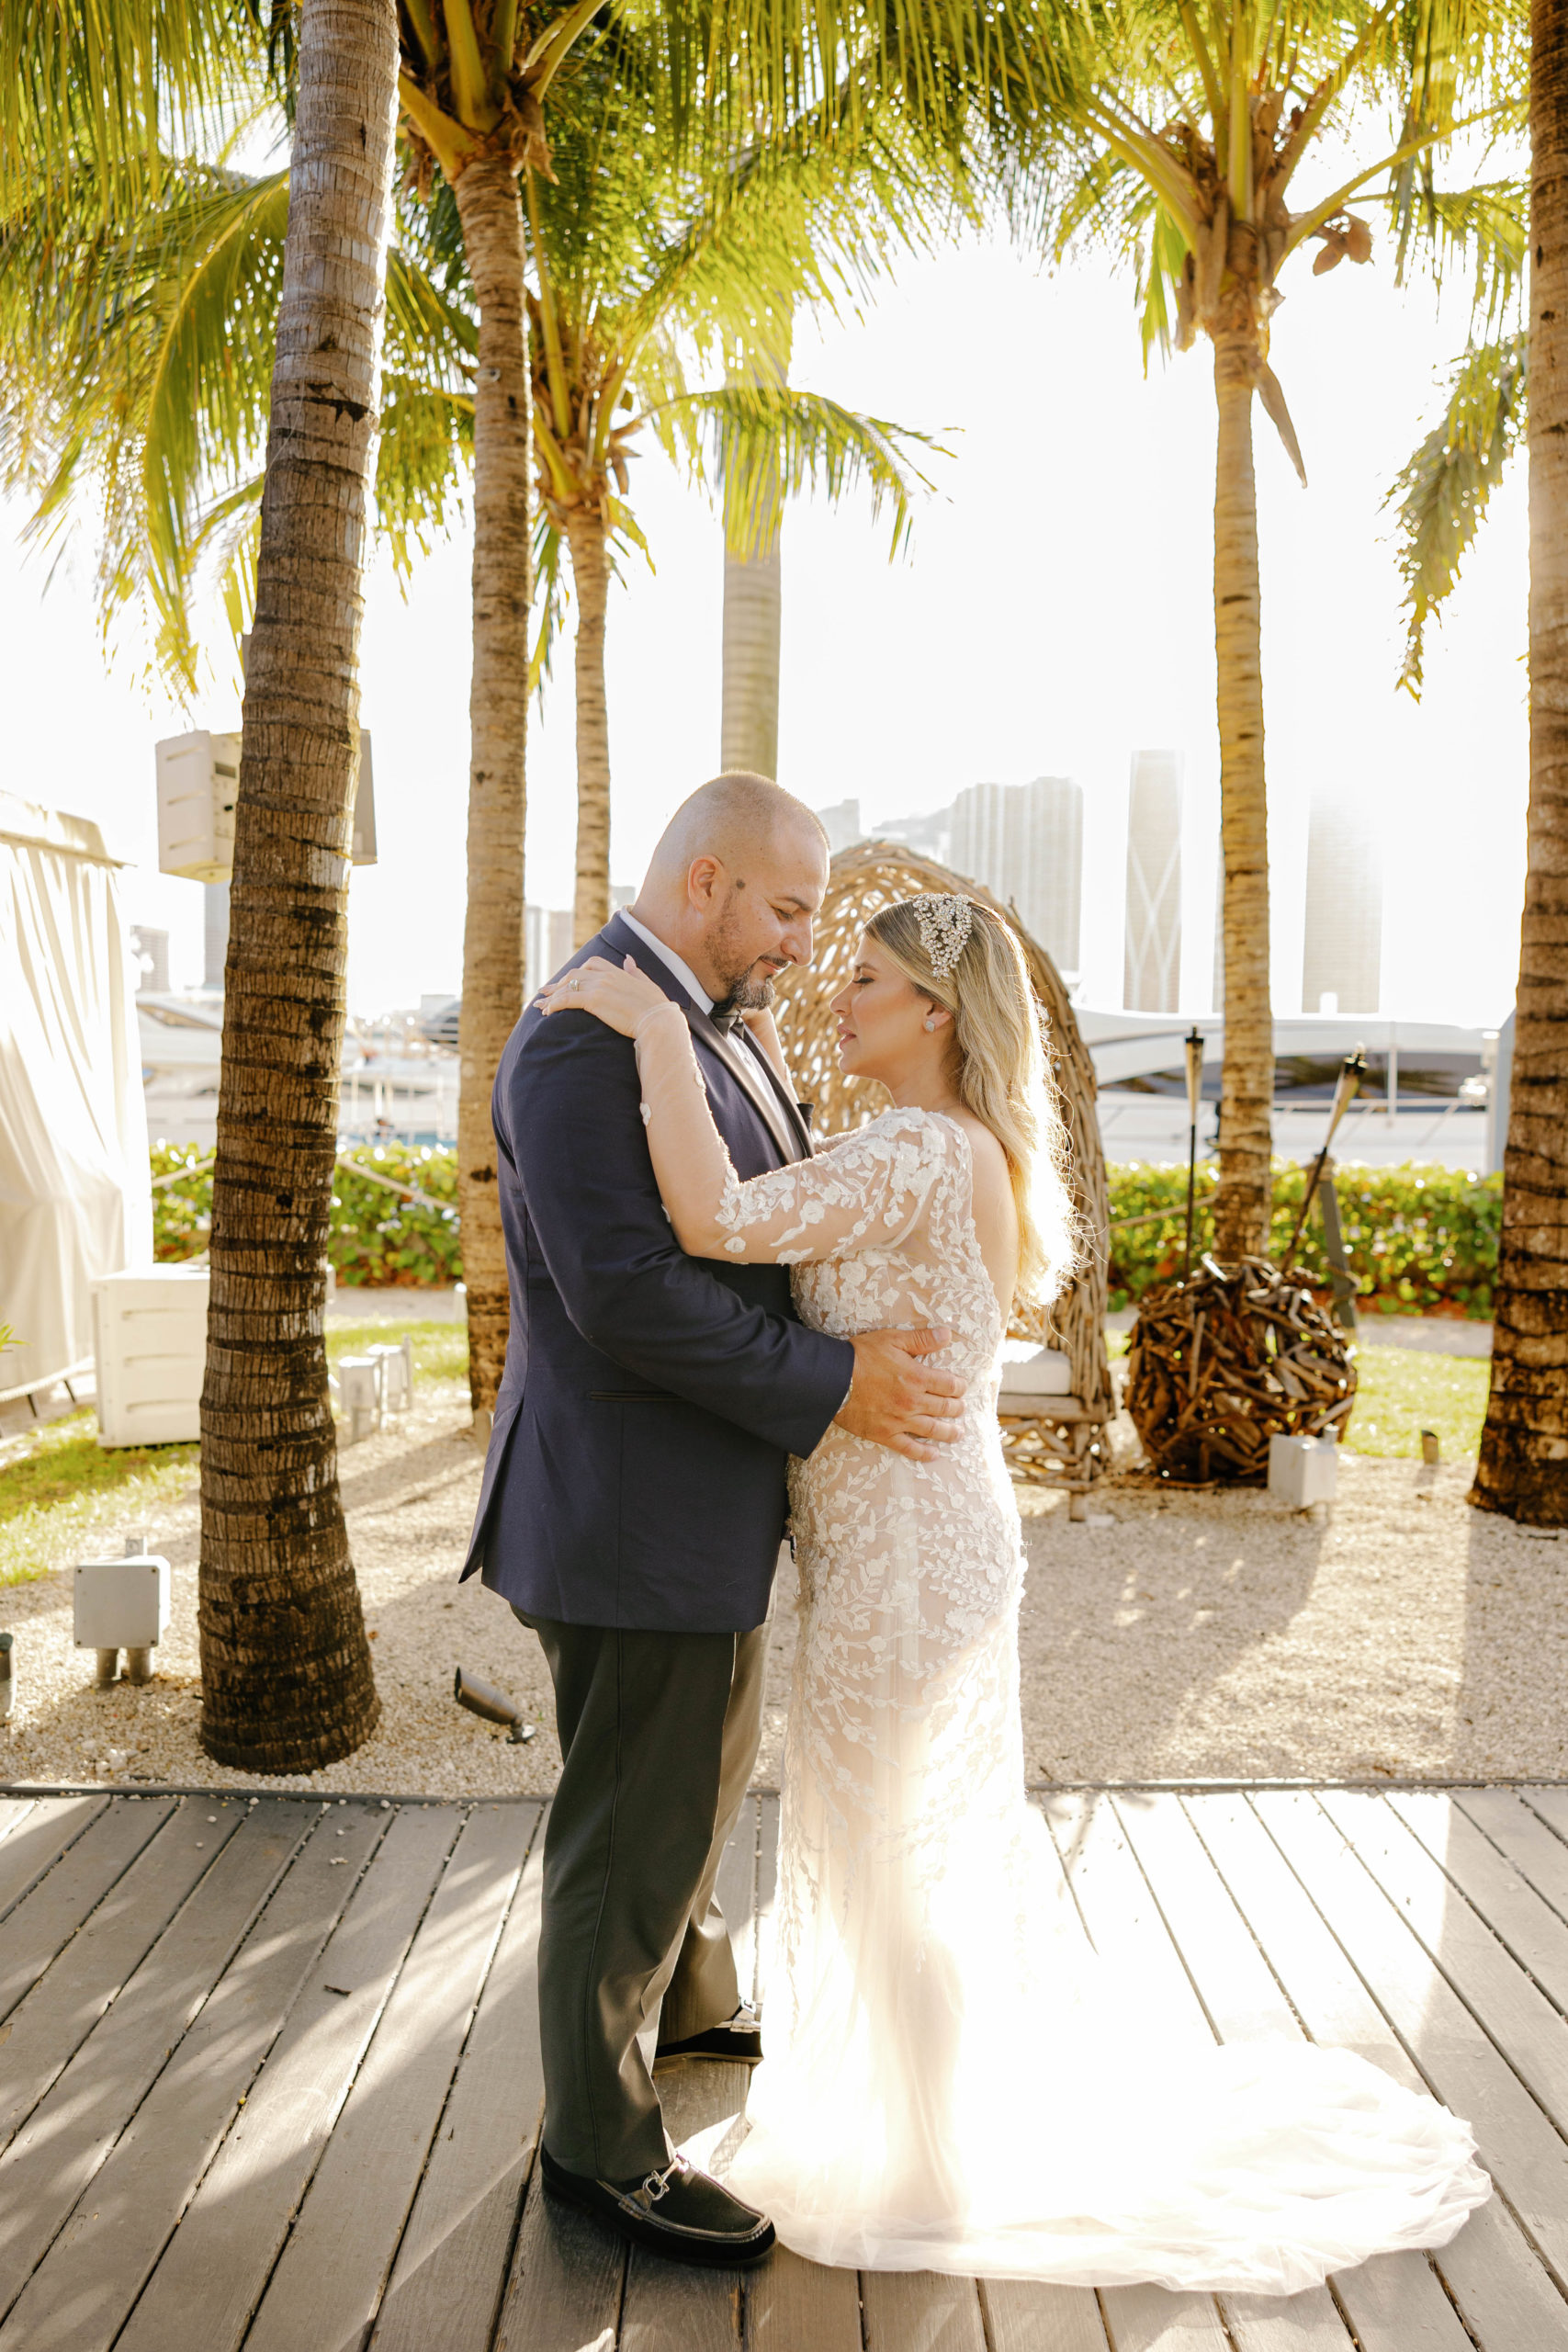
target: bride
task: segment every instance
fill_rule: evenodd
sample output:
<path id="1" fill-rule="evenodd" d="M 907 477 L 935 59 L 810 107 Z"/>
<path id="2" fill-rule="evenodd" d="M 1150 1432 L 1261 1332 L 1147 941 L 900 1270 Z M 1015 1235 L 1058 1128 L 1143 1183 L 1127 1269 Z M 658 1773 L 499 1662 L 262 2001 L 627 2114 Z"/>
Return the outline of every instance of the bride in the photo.
<path id="1" fill-rule="evenodd" d="M 836 1334 L 901 1324 L 951 1327 L 953 1369 L 968 1382 L 965 1429 L 940 1459 L 912 1461 L 833 1428 L 790 1479 L 801 1592 L 798 1647 L 784 1754 L 776 1950 L 762 2064 L 728 2186 L 769 2211 L 784 2244 L 817 2261 L 841 2266 L 1290 2294 L 1382 2250 L 1444 2245 L 1490 2191 L 1465 2124 L 1354 2054 L 1292 2041 L 1176 2052 L 1140 2027 L 1124 1981 L 1115 1998 L 1063 1892 L 1043 1821 L 1025 1797 L 1017 1653 L 1023 1550 L 995 1414 L 1001 1348 L 1015 1296 L 1046 1301 L 1061 1287 L 1075 1245 L 1061 1142 L 1026 966 L 1013 932 L 988 909 L 960 896 L 922 896 L 886 909 L 866 926 L 850 983 L 834 1003 L 844 1071 L 884 1082 L 894 1107 L 809 1159 L 740 1183 L 715 1129 L 682 1011 L 636 970 L 594 958 L 575 970 L 570 1002 L 635 1039 L 652 1166 L 678 1239 L 688 1253 L 789 1264 L 800 1317 Z M 786 1077 L 769 1014 L 758 1038 Z"/>

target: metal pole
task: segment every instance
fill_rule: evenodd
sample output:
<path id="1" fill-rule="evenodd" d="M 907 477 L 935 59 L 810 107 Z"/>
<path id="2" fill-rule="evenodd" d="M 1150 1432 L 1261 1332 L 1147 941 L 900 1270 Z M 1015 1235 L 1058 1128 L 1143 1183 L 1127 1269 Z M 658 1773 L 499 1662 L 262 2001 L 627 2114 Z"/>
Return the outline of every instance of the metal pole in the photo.
<path id="1" fill-rule="evenodd" d="M 1190 1111 L 1189 1161 L 1182 1281 L 1186 1283 L 1190 1277 L 1195 1204 L 1195 1172 L 1198 1128 L 1202 1080 L 1203 1038 L 1195 1024 L 1185 1040 L 1186 1081 Z"/>
<path id="2" fill-rule="evenodd" d="M 1336 1130 L 1356 1093 L 1367 1069 L 1364 1049 L 1359 1046 L 1354 1054 L 1345 1058 L 1338 1078 L 1325 1137 L 1303 1192 L 1303 1201 L 1282 1263 L 1288 1267 L 1292 1258 L 1313 1201 L 1315 1196 Z"/>

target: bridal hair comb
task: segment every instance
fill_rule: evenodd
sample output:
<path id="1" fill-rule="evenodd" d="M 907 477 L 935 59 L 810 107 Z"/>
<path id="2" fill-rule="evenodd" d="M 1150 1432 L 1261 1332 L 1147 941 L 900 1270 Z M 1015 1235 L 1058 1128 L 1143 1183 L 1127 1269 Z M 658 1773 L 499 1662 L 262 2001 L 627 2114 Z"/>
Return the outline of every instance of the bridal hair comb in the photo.
<path id="1" fill-rule="evenodd" d="M 957 894 L 921 894 L 911 901 L 931 969 L 937 979 L 946 979 L 954 970 L 972 933 L 974 915 L 973 901 Z"/>

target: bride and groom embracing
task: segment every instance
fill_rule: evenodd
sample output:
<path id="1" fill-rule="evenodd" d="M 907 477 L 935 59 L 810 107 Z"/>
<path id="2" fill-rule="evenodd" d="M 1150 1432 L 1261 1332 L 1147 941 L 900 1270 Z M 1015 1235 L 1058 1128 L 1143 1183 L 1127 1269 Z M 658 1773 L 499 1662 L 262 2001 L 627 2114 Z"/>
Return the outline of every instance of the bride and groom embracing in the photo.
<path id="1" fill-rule="evenodd" d="M 1017 1665 L 1021 1540 L 995 1416 L 1001 1347 L 1014 1296 L 1048 1299 L 1069 1270 L 1075 1238 L 1037 1012 L 1017 937 L 990 909 L 959 896 L 917 896 L 872 919 L 836 1011 L 842 1068 L 886 1086 L 893 1108 L 817 1148 L 767 1010 L 777 973 L 809 959 L 829 854 L 816 817 L 767 780 L 729 775 L 702 787 L 674 816 L 633 908 L 615 917 L 525 1014 L 504 1051 L 492 1098 L 511 1290 L 510 1342 L 468 1562 L 539 1635 L 553 1676 L 563 1765 L 546 1834 L 539 1990 L 545 2084 L 543 2187 L 663 2254 L 726 2267 L 763 2258 L 775 2241 L 830 2265 L 1289 2294 L 1380 2250 L 1445 2244 L 1490 2190 L 1465 2125 L 1350 2053 L 1291 2042 L 1173 2052 L 1108 1994 L 1025 1793 Z M 771 1585 L 786 1516 L 800 1571 L 799 1631 L 784 1751 L 775 1956 L 764 2029 L 742 2004 L 715 1882 L 758 1754 Z M 671 2151 L 651 2070 L 655 2055 L 753 2062 L 748 2134 L 721 2182 Z"/>

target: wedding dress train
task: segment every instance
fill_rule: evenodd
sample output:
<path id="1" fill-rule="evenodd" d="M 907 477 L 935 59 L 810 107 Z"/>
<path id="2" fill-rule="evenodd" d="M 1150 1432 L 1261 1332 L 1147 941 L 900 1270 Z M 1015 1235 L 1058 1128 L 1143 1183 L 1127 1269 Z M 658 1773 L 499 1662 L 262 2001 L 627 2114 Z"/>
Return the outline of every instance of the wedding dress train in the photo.
<path id="1" fill-rule="evenodd" d="M 716 1219 L 727 1251 L 792 1264 L 799 1313 L 817 1328 L 845 1334 L 875 1327 L 941 1323 L 956 1334 L 951 1362 L 968 1382 L 963 1436 L 932 1463 L 915 1463 L 835 1429 L 791 1475 L 801 1620 L 784 1758 L 775 1955 L 750 2124 L 728 2177 L 798 2253 L 832 2265 L 1290 2294 L 1381 2250 L 1443 2245 L 1490 2191 L 1465 2124 L 1354 2054 L 1295 2041 L 1178 2051 L 1130 2014 L 1126 1981 L 1110 1986 L 1070 1905 L 1042 1816 L 1025 1799 L 1016 1631 L 1023 1567 L 1020 1527 L 995 1420 L 1003 1327 L 970 1216 L 970 1147 L 961 1125 L 939 1114 L 903 1109 L 807 1160 L 743 1184 L 726 1175 Z"/>

